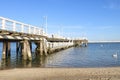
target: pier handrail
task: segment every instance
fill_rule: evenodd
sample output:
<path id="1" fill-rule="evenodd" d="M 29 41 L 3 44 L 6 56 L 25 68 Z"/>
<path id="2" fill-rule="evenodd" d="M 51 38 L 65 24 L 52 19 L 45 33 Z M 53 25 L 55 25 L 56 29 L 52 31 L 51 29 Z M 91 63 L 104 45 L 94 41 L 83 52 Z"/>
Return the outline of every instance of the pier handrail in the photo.
<path id="1" fill-rule="evenodd" d="M 13 20 L 7 18 L 1 17 L 0 18 L 0 29 L 9 31 L 18 32 L 30 34 L 41 35 L 45 35 L 45 34 L 42 28 L 41 28 L 27 24 Z"/>
<path id="2" fill-rule="evenodd" d="M 66 39 L 71 40 L 87 40 L 87 38 L 83 37 L 85 38 L 79 39 L 80 38 L 76 39 L 73 39 L 67 38 L 63 36 L 61 36 L 57 34 L 51 34 L 51 35 L 46 33 L 44 29 L 42 28 L 27 24 L 21 22 L 6 18 L 0 16 L 0 30 L 2 30 L 14 32 L 24 33 L 32 35 L 36 35 L 45 36 L 48 38 L 63 39 L 68 40 Z"/>

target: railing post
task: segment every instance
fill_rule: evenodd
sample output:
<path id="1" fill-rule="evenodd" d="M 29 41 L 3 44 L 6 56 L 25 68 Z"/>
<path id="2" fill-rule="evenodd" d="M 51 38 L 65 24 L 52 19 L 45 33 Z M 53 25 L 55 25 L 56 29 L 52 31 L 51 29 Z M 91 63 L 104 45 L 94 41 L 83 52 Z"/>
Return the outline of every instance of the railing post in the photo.
<path id="1" fill-rule="evenodd" d="M 16 24 L 17 23 L 13 22 L 13 31 L 16 31 Z"/>
<path id="2" fill-rule="evenodd" d="M 28 31 L 30 35 L 31 32 L 30 26 L 29 24 L 29 28 Z"/>
<path id="3" fill-rule="evenodd" d="M 39 29 L 39 36 L 41 33 L 41 29 Z"/>
<path id="4" fill-rule="evenodd" d="M 39 35 L 39 28 L 37 28 L 37 35 Z"/>
<path id="5" fill-rule="evenodd" d="M 18 22 L 13 20 L 15 20 L 7 19 L 7 18 L 0 17 L 0 21 L 1 21 L 1 29 L 5 30 L 6 29 L 6 30 L 9 30 L 9 28 L 7 29 L 6 25 L 7 26 L 7 23 L 8 23 L 8 26 L 10 26 L 10 31 L 12 27 L 12 31 L 14 31 L 14 32 L 29 33 L 29 34 L 47 35 L 47 33 L 44 32 L 44 30 L 41 28 L 30 25 L 29 24 L 24 24 L 25 23 Z M 20 27 L 20 31 L 17 30 L 17 26 Z M 10 22 L 10 25 L 9 25 L 9 22 Z M 27 30 L 26 30 L 26 27 L 27 27 Z M 11 26 L 12 25 L 12 26 Z M 19 25 L 19 26 L 18 26 Z M 25 27 L 25 28 L 24 28 Z"/>
<path id="6" fill-rule="evenodd" d="M 5 29 L 5 19 L 2 18 L 2 29 Z"/>
<path id="7" fill-rule="evenodd" d="M 40 33 L 41 31 L 41 35 L 43 35 L 43 29 L 41 29 Z"/>
<path id="8" fill-rule="evenodd" d="M 34 26 L 34 33 L 35 35 L 35 31 L 36 31 Z"/>
<path id="9" fill-rule="evenodd" d="M 37 34 L 37 26 L 35 29 L 35 34 Z"/>
<path id="10" fill-rule="evenodd" d="M 3 42 L 3 46 L 2 53 L 2 59 L 6 59 L 6 49 L 7 45 L 6 42 Z"/>
<path id="11" fill-rule="evenodd" d="M 21 32 L 24 32 L 24 26 L 25 25 L 21 24 Z"/>

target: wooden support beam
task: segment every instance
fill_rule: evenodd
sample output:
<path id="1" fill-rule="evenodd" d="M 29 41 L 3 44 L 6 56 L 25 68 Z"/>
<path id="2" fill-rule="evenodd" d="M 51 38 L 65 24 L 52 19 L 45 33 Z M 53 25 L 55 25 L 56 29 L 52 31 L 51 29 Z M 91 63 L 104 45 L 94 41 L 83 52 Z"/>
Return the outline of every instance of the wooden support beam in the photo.
<path id="1" fill-rule="evenodd" d="M 41 38 L 40 41 L 35 42 L 37 47 L 36 50 L 38 54 L 42 56 L 43 55 L 47 55 L 45 56 L 49 55 L 47 53 L 47 40 L 43 38 Z"/>
<path id="2" fill-rule="evenodd" d="M 6 42 L 3 42 L 3 46 L 2 53 L 2 59 L 6 59 L 6 46 L 7 46 Z"/>
<path id="3" fill-rule="evenodd" d="M 1 62 L 2 65 L 1 66 L 3 69 L 6 68 L 6 59 L 2 59 Z"/>
<path id="4" fill-rule="evenodd" d="M 11 49 L 10 42 L 7 42 L 7 47 L 6 45 L 7 50 L 6 48 L 7 51 L 6 52 L 8 57 L 12 56 L 11 55 Z"/>
<path id="5" fill-rule="evenodd" d="M 22 50 L 23 59 L 26 60 L 27 60 L 27 56 L 26 47 L 27 47 L 25 41 L 23 41 Z"/>
<path id="6" fill-rule="evenodd" d="M 2 55 L 2 59 L 7 59 L 5 58 L 10 57 L 11 53 L 11 49 L 10 42 L 4 41 L 3 44 Z"/>
<path id="7" fill-rule="evenodd" d="M 40 41 L 39 45 L 40 44 L 39 48 L 40 52 L 40 55 L 43 55 L 43 41 L 41 39 Z"/>
<path id="8" fill-rule="evenodd" d="M 27 56 L 29 60 L 32 60 L 31 49 L 30 50 L 30 45 L 28 41 L 26 41 L 26 48 Z"/>
<path id="9" fill-rule="evenodd" d="M 85 44 L 85 47 L 87 47 L 87 41 Z"/>
<path id="10" fill-rule="evenodd" d="M 23 59 L 25 60 L 29 59 L 27 60 L 32 60 L 31 52 L 30 48 L 30 45 L 28 40 L 24 40 L 23 42 L 22 51 Z"/>
<path id="11" fill-rule="evenodd" d="M 21 42 L 16 42 L 16 51 L 17 55 L 21 54 L 22 56 L 21 52 L 22 54 L 22 49 L 23 43 Z"/>
<path id="12" fill-rule="evenodd" d="M 52 44 L 48 43 L 48 50 L 47 51 L 49 55 L 51 52 L 51 45 Z"/>
<path id="13" fill-rule="evenodd" d="M 30 46 L 30 49 L 32 53 L 32 42 L 29 42 Z"/>
<path id="14" fill-rule="evenodd" d="M 47 52 L 47 40 L 45 39 L 43 39 L 43 50 L 45 55 L 47 56 L 48 55 Z"/>
<path id="15" fill-rule="evenodd" d="M 21 47 L 19 47 L 20 43 L 18 42 L 16 42 L 16 52 L 18 56 L 19 52 L 19 48 Z"/>

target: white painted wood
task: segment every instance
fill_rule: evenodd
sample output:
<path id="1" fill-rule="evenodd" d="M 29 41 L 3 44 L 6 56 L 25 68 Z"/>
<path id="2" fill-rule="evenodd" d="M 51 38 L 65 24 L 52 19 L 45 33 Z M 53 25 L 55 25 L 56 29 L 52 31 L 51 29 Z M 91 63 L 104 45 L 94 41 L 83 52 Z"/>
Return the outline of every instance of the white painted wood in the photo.
<path id="1" fill-rule="evenodd" d="M 24 25 L 22 23 L 21 27 L 21 31 L 23 34 L 24 30 Z"/>
<path id="2" fill-rule="evenodd" d="M 5 19 L 2 19 L 2 29 L 5 29 Z"/>
<path id="3" fill-rule="evenodd" d="M 5 30 L 10 30 L 11 31 L 8 26 L 8 29 L 7 28 L 6 26 L 7 22 L 11 22 L 12 24 L 10 27 L 12 27 L 12 31 L 16 32 L 19 32 L 17 31 L 24 33 L 33 34 L 42 35 L 39 33 L 42 33 L 43 29 L 38 27 L 27 24 L 20 22 L 9 19 L 2 17 L 0 17 L 1 21 L 2 22 L 0 22 L 2 27 L 0 28 Z M 16 23 L 17 24 L 21 25 L 21 30 L 20 31 L 15 29 L 17 29 Z"/>
<path id="4" fill-rule="evenodd" d="M 16 31 L 16 24 L 17 23 L 13 22 L 13 31 Z"/>
<path id="5" fill-rule="evenodd" d="M 28 31 L 30 35 L 31 33 L 31 29 L 29 24 L 29 28 Z"/>

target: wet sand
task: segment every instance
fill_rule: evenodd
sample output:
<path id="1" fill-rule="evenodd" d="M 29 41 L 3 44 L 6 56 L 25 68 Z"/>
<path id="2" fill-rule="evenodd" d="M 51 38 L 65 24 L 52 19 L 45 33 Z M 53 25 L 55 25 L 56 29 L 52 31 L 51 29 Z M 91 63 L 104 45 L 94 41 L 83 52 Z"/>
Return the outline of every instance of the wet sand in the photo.
<path id="1" fill-rule="evenodd" d="M 120 67 L 113 67 L 111 68 L 30 68 L 24 69 L 26 68 L 20 69 L 16 68 L 18 69 L 3 70 L 0 70 L 0 80 L 120 80 Z"/>

